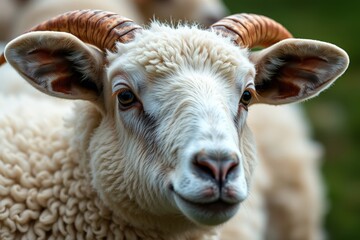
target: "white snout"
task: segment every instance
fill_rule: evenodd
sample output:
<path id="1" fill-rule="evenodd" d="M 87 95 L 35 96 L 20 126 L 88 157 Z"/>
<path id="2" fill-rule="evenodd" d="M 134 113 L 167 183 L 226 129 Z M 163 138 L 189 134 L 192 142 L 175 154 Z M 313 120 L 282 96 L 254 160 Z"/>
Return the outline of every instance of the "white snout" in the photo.
<path id="1" fill-rule="evenodd" d="M 244 172 L 241 155 L 235 145 L 232 148 L 230 143 L 224 143 L 220 146 L 227 146 L 222 148 L 216 147 L 205 148 L 201 142 L 192 144 L 187 153 L 181 161 L 179 167 L 175 172 L 173 177 L 172 186 L 175 201 L 177 206 L 183 214 L 196 223 L 203 225 L 215 225 L 223 223 L 235 215 L 241 203 L 247 196 L 248 192 L 248 188 Z M 233 156 L 233 160 L 235 163 L 231 165 L 221 177 L 219 177 L 222 170 L 223 162 L 228 161 L 229 156 Z M 207 163 L 198 165 L 196 157 L 200 151 L 201 154 L 205 153 L 206 158 L 215 158 L 208 160 L 201 160 Z M 213 145 L 208 143 L 207 146 Z"/>

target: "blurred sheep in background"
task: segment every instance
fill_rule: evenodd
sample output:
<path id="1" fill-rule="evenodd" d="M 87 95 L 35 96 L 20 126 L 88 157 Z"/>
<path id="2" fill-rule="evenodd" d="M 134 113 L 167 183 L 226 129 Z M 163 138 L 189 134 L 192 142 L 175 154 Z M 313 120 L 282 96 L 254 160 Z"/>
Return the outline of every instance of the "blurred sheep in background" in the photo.
<path id="1" fill-rule="evenodd" d="M 12 0 L 0 0 L 0 41 L 4 41 L 9 39 L 12 26 L 14 19 L 18 13 L 19 9 L 21 9 L 23 5 L 20 1 Z"/>
<path id="2" fill-rule="evenodd" d="M 6 41 L 24 32 L 32 26 L 52 17 L 67 11 L 79 9 L 100 9 L 114 12 L 127 17 L 139 23 L 147 24 L 152 19 L 156 18 L 162 21 L 174 21 L 183 20 L 200 23 L 204 26 L 208 26 L 228 14 L 228 10 L 220 0 L 100 0 L 8 0 L 0 0 L 0 41 Z"/>
<path id="3" fill-rule="evenodd" d="M 230 13 L 221 0 L 129 0 L 135 3 L 137 8 L 146 21 L 154 17 L 162 21 L 167 21 L 171 20 L 176 21 L 181 20 L 190 21 L 194 21 L 204 26 L 209 26 L 219 20 Z"/>

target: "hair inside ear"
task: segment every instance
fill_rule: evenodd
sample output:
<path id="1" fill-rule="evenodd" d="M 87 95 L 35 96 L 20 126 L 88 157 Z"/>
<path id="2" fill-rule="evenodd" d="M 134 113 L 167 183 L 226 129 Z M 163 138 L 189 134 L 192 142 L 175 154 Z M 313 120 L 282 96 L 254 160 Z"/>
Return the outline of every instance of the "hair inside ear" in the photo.
<path id="1" fill-rule="evenodd" d="M 63 49 L 52 51 L 48 49 L 37 49 L 28 53 L 26 59 L 27 61 L 33 63 L 23 67 L 27 74 L 37 85 L 41 85 L 45 88 L 50 89 L 55 92 L 70 95 L 76 94 L 74 91 L 80 90 L 94 92 L 95 94 L 99 94 L 100 90 L 92 80 L 86 74 L 82 72 L 82 67 L 78 61 L 71 60 L 76 53 Z"/>
<path id="2" fill-rule="evenodd" d="M 8 61 L 28 82 L 41 91 L 47 94 L 61 98 L 74 99 L 81 99 L 95 101 L 102 92 L 103 82 L 102 84 L 104 59 L 103 53 L 87 45 L 71 34 L 59 32 L 33 32 L 22 35 L 8 44 L 5 51 L 6 57 Z"/>
<path id="3" fill-rule="evenodd" d="M 287 56 L 277 60 L 282 64 L 279 64 L 278 69 L 270 70 L 270 78 L 264 80 L 256 85 L 256 88 L 259 94 L 263 96 L 271 97 L 272 94 L 277 99 L 285 99 L 297 96 L 310 95 L 316 92 L 320 88 L 332 80 L 333 72 L 328 61 L 319 57 L 309 57 Z"/>
<path id="4" fill-rule="evenodd" d="M 346 53 L 336 46 L 329 44 L 311 40 L 299 40 L 289 39 L 260 52 L 253 58 L 257 61 L 256 65 L 258 73 L 255 82 L 257 91 L 261 98 L 261 101 L 272 104 L 280 104 L 300 101 L 315 96 L 328 87 L 344 72 L 348 65 L 348 58 Z"/>

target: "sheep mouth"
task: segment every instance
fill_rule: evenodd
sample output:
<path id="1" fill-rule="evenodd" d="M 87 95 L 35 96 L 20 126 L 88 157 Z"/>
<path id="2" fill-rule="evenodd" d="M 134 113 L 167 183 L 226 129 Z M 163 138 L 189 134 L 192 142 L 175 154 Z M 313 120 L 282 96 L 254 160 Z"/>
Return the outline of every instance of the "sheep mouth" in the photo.
<path id="1" fill-rule="evenodd" d="M 190 220 L 201 225 L 205 225 L 212 226 L 221 224 L 225 222 L 235 215 L 241 203 L 230 203 L 225 201 L 220 198 L 214 201 L 210 202 L 202 203 L 204 202 L 198 202 L 187 199 L 183 197 L 179 194 L 175 192 L 175 200 L 177 205 L 186 217 L 187 216 Z"/>
<path id="2" fill-rule="evenodd" d="M 230 208 L 236 207 L 238 204 L 239 203 L 230 203 L 226 202 L 221 199 L 217 200 L 213 202 L 207 203 L 203 203 L 195 202 L 188 200 L 184 198 L 179 195 L 180 199 L 185 202 L 185 203 L 194 207 L 201 210 L 208 211 L 212 211 L 210 212 L 216 213 L 216 212 L 220 213 L 229 209 Z"/>

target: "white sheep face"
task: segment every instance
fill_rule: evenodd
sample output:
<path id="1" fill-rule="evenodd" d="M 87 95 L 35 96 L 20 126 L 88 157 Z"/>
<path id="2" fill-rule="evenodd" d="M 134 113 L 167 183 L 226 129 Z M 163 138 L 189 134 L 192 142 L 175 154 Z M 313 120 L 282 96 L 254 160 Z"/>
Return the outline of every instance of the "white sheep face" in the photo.
<path id="1" fill-rule="evenodd" d="M 177 30 L 165 26 L 153 25 L 150 30 L 142 33 L 142 37 L 129 44 L 119 45 L 119 54 L 112 54 L 109 59 L 110 63 L 107 75 L 113 92 L 119 96 L 111 99 L 109 108 L 115 109 L 115 117 L 119 126 L 119 134 L 124 140 L 122 152 L 124 157 L 120 160 L 125 168 L 134 167 L 128 172 L 133 172 L 133 178 L 152 189 L 154 196 L 137 196 L 144 208 L 166 213 L 180 211 L 194 222 L 209 225 L 222 223 L 234 215 L 239 205 L 248 194 L 249 166 L 254 161 L 252 152 L 242 152 L 243 140 L 248 142 L 245 123 L 248 107 L 240 101 L 244 91 L 253 91 L 255 71 L 253 64 L 249 62 L 246 51 L 231 45 L 211 32 L 205 33 L 196 28 L 184 28 Z M 123 94 L 133 94 L 136 100 L 128 106 L 122 103 Z M 149 167 L 146 163 L 152 162 L 151 171 L 138 171 L 142 168 Z M 200 159 L 205 159 L 203 163 L 199 164 Z"/>
<path id="2" fill-rule="evenodd" d="M 36 32 L 25 34 L 9 43 L 4 51 L 7 61 L 31 84 L 44 93 L 61 98 L 86 100 L 92 102 L 92 109 L 99 112 L 99 122 L 84 141 L 86 156 L 84 160 L 90 167 L 93 186 L 101 198 L 117 216 L 121 216 L 134 226 L 183 231 L 197 225 L 214 225 L 222 223 L 234 215 L 240 204 L 248 195 L 251 172 L 255 160 L 254 147 L 249 130 L 246 125 L 247 105 L 255 103 L 281 104 L 300 101 L 315 96 L 330 85 L 346 70 L 349 61 L 346 53 L 334 45 L 318 41 L 299 39 L 287 39 L 261 51 L 250 53 L 215 33 L 194 27 L 180 26 L 176 28 L 153 23 L 150 29 L 141 31 L 131 43 L 117 45 L 119 53 L 109 53 L 105 62 L 103 53 L 85 44 L 71 34 L 50 32 Z M 84 130 L 79 127 L 77 134 L 81 135 Z"/>

